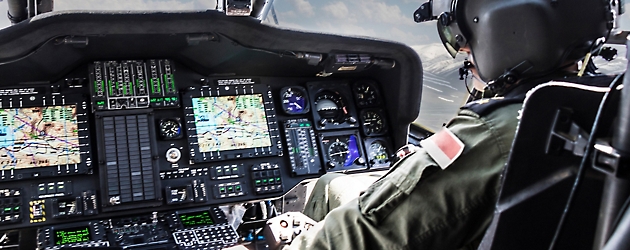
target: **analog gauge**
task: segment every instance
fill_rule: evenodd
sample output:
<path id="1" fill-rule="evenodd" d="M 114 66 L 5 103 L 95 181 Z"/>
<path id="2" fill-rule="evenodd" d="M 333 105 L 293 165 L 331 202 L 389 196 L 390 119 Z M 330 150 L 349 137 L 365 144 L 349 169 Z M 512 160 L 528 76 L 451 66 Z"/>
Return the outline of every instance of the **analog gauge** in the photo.
<path id="1" fill-rule="evenodd" d="M 378 110 L 365 110 L 361 112 L 361 118 L 363 131 L 367 136 L 379 135 L 383 134 L 386 130 L 386 126 L 384 118 Z"/>
<path id="2" fill-rule="evenodd" d="M 372 142 L 369 146 L 368 151 L 369 160 L 372 165 L 379 165 L 388 164 L 389 162 L 388 149 L 381 141 L 377 140 Z"/>
<path id="3" fill-rule="evenodd" d="M 366 162 L 361 149 L 362 147 L 360 143 L 358 135 L 352 134 L 345 134 L 333 133 L 329 135 L 322 135 L 322 148 L 326 151 L 324 156 L 328 169 L 339 170 L 343 170 L 360 168 L 364 168 Z"/>
<path id="4" fill-rule="evenodd" d="M 314 105 L 316 106 L 317 112 L 322 120 L 320 120 L 320 124 L 325 124 L 326 122 L 339 123 L 343 122 L 344 119 L 347 114 L 346 108 L 341 96 L 339 94 L 331 92 L 321 92 L 315 99 Z"/>
<path id="5" fill-rule="evenodd" d="M 346 161 L 346 159 L 349 153 L 348 145 L 338 139 L 336 141 L 329 145 L 328 153 L 330 160 L 334 165 L 336 167 L 344 166 Z"/>
<path id="6" fill-rule="evenodd" d="M 181 123 L 178 118 L 172 118 L 168 119 L 164 119 L 160 120 L 159 126 L 160 132 L 162 139 L 168 140 L 171 139 L 176 139 L 181 138 L 182 134 L 182 130 Z"/>
<path id="7" fill-rule="evenodd" d="M 360 82 L 355 85 L 354 90 L 356 99 L 358 106 L 363 107 L 367 107 L 377 105 L 379 102 L 379 96 L 376 89 L 375 85 L 369 82 Z"/>
<path id="8" fill-rule="evenodd" d="M 307 94 L 305 89 L 301 87 L 286 87 L 281 90 L 282 107 L 285 113 L 290 115 L 297 114 L 306 114 L 309 110 L 309 103 L 307 99 Z"/>

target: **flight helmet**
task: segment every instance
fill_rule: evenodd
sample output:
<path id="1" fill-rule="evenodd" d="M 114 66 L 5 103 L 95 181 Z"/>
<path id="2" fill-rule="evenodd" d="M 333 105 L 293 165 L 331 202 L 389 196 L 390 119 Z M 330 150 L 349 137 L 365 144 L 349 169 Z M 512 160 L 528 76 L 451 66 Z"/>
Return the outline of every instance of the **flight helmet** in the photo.
<path id="1" fill-rule="evenodd" d="M 466 46 L 470 49 L 480 78 L 496 88 L 526 78 L 545 75 L 583 58 L 587 52 L 595 49 L 600 45 L 598 41 L 604 41 L 614 26 L 615 15 L 623 13 L 623 0 L 431 0 L 420 7 L 413 15 L 417 22 L 437 19 L 437 28 L 441 41 L 451 56 L 455 57 L 459 50 Z"/>

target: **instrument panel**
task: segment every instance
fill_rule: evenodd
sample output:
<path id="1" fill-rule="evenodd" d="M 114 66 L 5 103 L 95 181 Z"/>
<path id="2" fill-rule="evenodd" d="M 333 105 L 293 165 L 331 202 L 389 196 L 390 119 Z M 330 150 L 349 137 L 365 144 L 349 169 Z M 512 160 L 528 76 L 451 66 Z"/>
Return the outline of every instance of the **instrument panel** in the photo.
<path id="1" fill-rule="evenodd" d="M 212 217 L 198 211 L 183 219 L 178 213 L 201 207 L 279 197 L 307 178 L 315 178 L 327 172 L 367 171 L 388 168 L 393 151 L 390 134 L 391 129 L 378 83 L 370 79 L 348 80 L 343 79 L 260 77 L 209 77 L 200 75 L 172 60 L 165 59 L 146 60 L 96 61 L 80 67 L 61 81 L 50 84 L 0 89 L 0 230 L 36 227 L 50 235 L 41 248 L 55 249 L 65 245 L 80 244 L 115 245 L 127 240 L 133 242 L 159 242 L 167 237 L 142 226 L 133 229 L 155 238 L 147 239 L 128 239 L 116 226 L 128 223 L 119 218 L 142 211 L 137 220 L 147 221 L 138 225 L 152 225 L 154 229 L 176 217 L 183 221 L 179 232 L 197 224 L 186 220 L 203 217 L 204 227 Z M 190 243 L 182 238 L 175 243 L 184 246 Z M 114 239 L 107 239 L 114 235 L 124 235 Z M 95 231 L 106 235 L 97 237 Z"/>

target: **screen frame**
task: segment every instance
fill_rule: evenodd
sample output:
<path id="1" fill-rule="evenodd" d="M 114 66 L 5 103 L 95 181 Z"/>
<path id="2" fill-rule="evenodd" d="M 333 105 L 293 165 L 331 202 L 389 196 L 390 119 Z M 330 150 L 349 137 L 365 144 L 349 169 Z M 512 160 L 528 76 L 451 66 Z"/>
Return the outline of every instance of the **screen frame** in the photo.
<path id="1" fill-rule="evenodd" d="M 91 227 L 87 225 L 83 226 L 80 226 L 64 228 L 54 228 L 52 229 L 52 233 L 53 245 L 55 246 L 59 246 L 70 245 L 86 243 L 94 241 L 94 236 Z M 60 244 L 57 244 L 58 236 L 57 237 L 57 232 L 62 231 L 76 231 L 74 232 L 85 229 L 88 231 L 87 240 L 78 242 L 68 242 Z"/>
<path id="2" fill-rule="evenodd" d="M 256 108 L 255 112 L 265 112 L 264 122 L 266 137 L 263 137 L 260 142 L 261 146 L 254 146 L 248 145 L 248 148 L 263 147 L 267 147 L 271 146 L 271 134 L 269 128 L 268 121 L 265 110 L 262 94 L 246 94 L 244 95 L 231 95 L 227 96 L 205 97 L 196 97 L 192 98 L 193 104 L 193 109 L 198 108 L 195 104 L 199 99 L 222 98 L 234 98 L 236 99 L 246 97 L 254 99 L 257 103 L 259 101 L 262 108 L 258 109 Z M 227 146 L 221 145 L 220 148 L 227 148 L 220 151 L 229 151 L 238 149 L 238 146 L 230 145 Z M 195 126 L 199 132 L 200 124 L 196 121 L 198 120 L 197 113 L 193 112 L 195 115 Z M 200 152 L 206 153 L 209 152 L 213 152 L 213 150 L 201 151 L 201 145 L 200 148 Z M 198 132 L 197 135 L 198 143 L 200 143 L 200 137 Z M 208 112 L 204 114 L 213 115 L 217 115 L 214 113 Z M 218 127 L 225 124 L 212 124 Z M 248 110 L 254 111 L 254 108 Z M 226 112 L 229 113 L 229 111 Z"/>
<path id="3" fill-rule="evenodd" d="M 179 213 L 177 214 L 178 218 L 177 218 L 180 222 L 183 227 L 186 228 L 191 228 L 207 226 L 211 226 L 217 224 L 214 219 L 211 212 L 208 210 L 200 210 L 202 211 L 198 211 Z M 194 224 L 196 225 L 185 224 L 184 219 L 183 221 L 182 216 L 189 216 L 204 215 L 202 214 L 206 213 L 211 222 L 210 224 Z"/>
<path id="4" fill-rule="evenodd" d="M 189 146 L 189 155 L 192 163 L 212 162 L 222 160 L 271 156 L 282 156 L 282 147 L 275 108 L 270 87 L 262 84 L 241 85 L 235 84 L 215 87 L 205 86 L 199 88 L 195 87 L 189 88 L 182 101 L 184 107 L 186 132 Z M 255 95 L 259 94 L 262 96 L 271 145 L 267 147 L 257 147 L 219 151 L 205 152 L 201 152 L 199 148 L 197 130 L 193 105 L 193 98 L 213 97 Z"/>
<path id="5" fill-rule="evenodd" d="M 51 93 L 54 86 L 49 86 L 45 87 L 38 87 L 7 89 L 0 89 L 0 108 L 5 109 L 33 108 L 38 107 L 66 106 L 75 105 L 78 134 L 80 161 L 79 163 L 56 165 L 16 169 L 0 169 L 0 182 L 29 179 L 42 178 L 53 176 L 88 174 L 92 173 L 92 160 L 90 146 L 89 131 L 88 104 L 86 100 L 82 95 L 76 94 L 72 94 L 68 95 L 56 93 Z M 54 194 L 40 195 L 38 198 L 54 197 Z M 19 89 L 21 91 L 14 91 Z"/>

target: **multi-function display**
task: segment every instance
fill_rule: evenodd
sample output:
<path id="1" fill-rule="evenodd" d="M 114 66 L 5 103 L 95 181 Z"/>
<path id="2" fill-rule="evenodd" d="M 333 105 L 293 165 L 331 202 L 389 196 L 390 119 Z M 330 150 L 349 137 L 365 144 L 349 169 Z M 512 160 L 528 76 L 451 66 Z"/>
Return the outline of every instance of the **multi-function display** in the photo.
<path id="1" fill-rule="evenodd" d="M 21 169 L 81 163 L 76 107 L 74 104 L 65 106 L 58 106 L 0 109 L 0 163 L 1 169 Z"/>
<path id="2" fill-rule="evenodd" d="M 204 97 L 194 98 L 192 102 L 195 118 L 195 123 L 197 131 L 197 140 L 200 152 L 226 151 L 238 149 L 262 147 L 268 147 L 272 145 L 262 95 L 260 94 L 255 94 L 251 95 Z"/>

